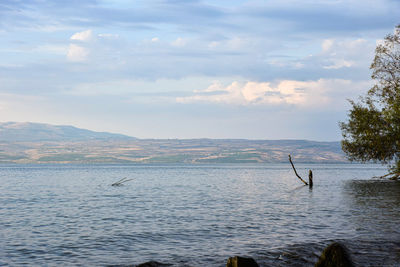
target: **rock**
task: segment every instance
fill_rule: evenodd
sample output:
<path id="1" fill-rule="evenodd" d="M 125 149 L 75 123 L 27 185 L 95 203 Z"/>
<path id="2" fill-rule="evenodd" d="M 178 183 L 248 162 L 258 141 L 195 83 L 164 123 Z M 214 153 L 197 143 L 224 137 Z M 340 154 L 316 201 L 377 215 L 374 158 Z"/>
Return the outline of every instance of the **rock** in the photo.
<path id="1" fill-rule="evenodd" d="M 167 264 L 161 263 L 154 261 L 150 261 L 148 262 L 143 263 L 135 266 L 138 267 L 160 267 L 171 266 L 171 264 Z"/>
<path id="2" fill-rule="evenodd" d="M 345 246 L 339 243 L 335 242 L 325 248 L 320 257 L 318 262 L 315 265 L 315 267 L 354 267 L 354 265 Z"/>
<path id="3" fill-rule="evenodd" d="M 254 259 L 236 256 L 235 257 L 231 257 L 228 259 L 226 267 L 259 267 L 259 266 Z"/>

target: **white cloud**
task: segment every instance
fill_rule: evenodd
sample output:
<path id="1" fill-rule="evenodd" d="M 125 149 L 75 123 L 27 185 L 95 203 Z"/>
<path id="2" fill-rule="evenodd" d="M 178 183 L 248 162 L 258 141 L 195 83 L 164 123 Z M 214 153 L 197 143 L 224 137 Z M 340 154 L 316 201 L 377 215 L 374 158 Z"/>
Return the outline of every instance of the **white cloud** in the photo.
<path id="1" fill-rule="evenodd" d="M 334 43 L 334 41 L 330 39 L 327 39 L 323 41 L 322 44 L 322 48 L 323 52 L 325 52 L 329 51 L 332 47 Z"/>
<path id="2" fill-rule="evenodd" d="M 183 47 L 187 44 L 187 40 L 184 39 L 180 37 L 178 38 L 171 43 L 172 46 L 179 47 Z"/>
<path id="3" fill-rule="evenodd" d="M 349 68 L 357 65 L 364 66 L 370 65 L 364 61 L 368 62 L 371 60 L 369 56 L 373 50 L 373 45 L 369 43 L 364 39 L 348 40 L 337 41 L 332 39 L 327 39 L 322 41 L 321 48 L 322 46 L 322 53 L 318 56 L 324 63 L 322 67 L 325 69 L 334 69 Z"/>
<path id="4" fill-rule="evenodd" d="M 75 44 L 70 44 L 69 49 L 68 47 L 67 58 L 68 60 L 74 62 L 81 62 L 86 61 L 89 54 L 89 50 L 87 48 L 79 46 Z"/>
<path id="5" fill-rule="evenodd" d="M 292 61 L 288 61 L 273 59 L 269 60 L 266 60 L 267 63 L 273 66 L 275 66 L 280 68 L 293 69 L 301 69 L 305 67 L 305 64 L 300 61 L 295 61 L 297 60 Z"/>
<path id="6" fill-rule="evenodd" d="M 343 59 L 331 59 L 332 64 L 327 66 L 323 66 L 324 69 L 338 69 L 346 67 L 348 68 L 354 65 L 354 62 L 345 60 Z"/>
<path id="7" fill-rule="evenodd" d="M 253 39 L 251 42 L 247 39 L 242 38 L 238 37 L 232 37 L 234 38 L 223 40 L 217 41 L 213 41 L 209 42 L 206 44 L 209 49 L 219 49 L 224 51 L 228 50 L 233 51 L 250 49 L 254 48 L 256 44 L 256 40 Z"/>
<path id="8" fill-rule="evenodd" d="M 383 39 L 377 39 L 376 42 L 377 47 L 379 45 L 383 45 L 385 40 Z"/>
<path id="9" fill-rule="evenodd" d="M 282 81 L 275 87 L 268 82 L 246 82 L 244 83 L 236 81 L 227 86 L 217 83 L 213 84 L 203 91 L 196 91 L 194 96 L 180 98 L 176 98 L 178 102 L 191 102 L 202 101 L 220 103 L 243 105 L 256 104 L 281 104 L 286 103 L 301 104 L 304 100 L 304 93 L 300 90 L 296 90 L 302 86 L 301 82 L 289 81 Z"/>
<path id="10" fill-rule="evenodd" d="M 159 42 L 159 38 L 157 37 L 155 37 L 151 39 L 151 42 Z"/>
<path id="11" fill-rule="evenodd" d="M 219 43 L 221 42 L 213 41 L 208 44 L 208 48 L 213 49 L 219 46 L 221 44 Z"/>
<path id="12" fill-rule="evenodd" d="M 98 34 L 99 39 L 100 38 L 107 39 L 118 39 L 119 37 L 119 35 L 118 34 L 114 34 L 105 33 L 101 34 Z"/>
<path id="13" fill-rule="evenodd" d="M 110 80 L 99 82 L 91 82 L 81 83 L 63 92 L 63 94 L 80 96 L 105 95 L 113 96 L 112 95 L 127 97 L 136 96 L 140 95 L 144 97 L 156 97 L 159 95 L 168 96 L 169 93 L 178 94 L 184 94 L 188 92 L 188 89 L 191 92 L 200 85 L 202 87 L 206 87 L 213 82 L 213 78 L 202 76 L 197 77 L 189 77 L 182 79 L 159 79 L 155 80 L 133 79 Z M 170 99 L 175 103 L 175 95 Z"/>
<path id="14" fill-rule="evenodd" d="M 235 37 L 227 41 L 227 47 L 232 50 L 237 50 L 241 49 L 246 46 L 247 46 L 247 42 L 243 39 L 238 37 Z"/>
<path id="15" fill-rule="evenodd" d="M 86 42 L 91 41 L 93 39 L 93 35 L 92 30 L 85 30 L 87 31 L 78 32 L 74 34 L 69 38 L 72 40 L 76 40 Z"/>
<path id="16" fill-rule="evenodd" d="M 368 88 L 368 83 L 364 82 L 354 82 L 349 80 L 337 79 L 321 79 L 313 81 L 284 80 L 274 84 L 270 82 L 239 82 L 235 81 L 230 84 L 225 86 L 217 82 L 202 90 L 194 91 L 194 95 L 186 97 L 179 97 L 175 100 L 181 103 L 204 102 L 241 105 L 292 105 L 311 109 L 316 108 L 324 108 L 336 106 L 343 106 L 347 98 L 359 93 L 364 89 Z"/>

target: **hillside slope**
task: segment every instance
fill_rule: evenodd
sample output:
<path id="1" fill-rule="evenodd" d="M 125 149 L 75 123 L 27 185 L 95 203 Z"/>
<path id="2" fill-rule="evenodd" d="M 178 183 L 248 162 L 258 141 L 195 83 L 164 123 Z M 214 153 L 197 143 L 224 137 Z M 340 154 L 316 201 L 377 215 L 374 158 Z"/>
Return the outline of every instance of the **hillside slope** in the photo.
<path id="1" fill-rule="evenodd" d="M 302 140 L 261 140 L 227 139 L 139 139 L 117 134 L 95 132 L 70 126 L 58 126 L 46 124 L 28 123 L 10 123 L 0 123 L 0 163 L 137 163 L 207 163 L 268 163 L 287 162 L 289 153 L 297 163 L 304 162 L 326 163 L 347 162 L 338 142 L 321 142 Z"/>
<path id="2" fill-rule="evenodd" d="M 96 132 L 71 126 L 59 125 L 54 125 L 38 123 L 24 122 L 23 123 L 17 122 L 5 122 L 0 124 L 0 141 L 11 142 L 24 142 L 47 141 L 74 141 L 97 140 L 113 139 L 124 140 L 131 140 L 135 138 L 131 137 L 119 134 L 115 134 L 104 132 Z"/>

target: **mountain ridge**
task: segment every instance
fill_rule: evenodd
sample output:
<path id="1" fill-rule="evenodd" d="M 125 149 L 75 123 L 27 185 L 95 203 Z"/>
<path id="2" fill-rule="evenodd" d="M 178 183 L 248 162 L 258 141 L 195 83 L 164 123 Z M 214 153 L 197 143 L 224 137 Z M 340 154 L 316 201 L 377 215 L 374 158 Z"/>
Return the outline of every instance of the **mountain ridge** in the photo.
<path id="1" fill-rule="evenodd" d="M 264 163 L 287 162 L 287 155 L 291 154 L 293 159 L 297 162 L 307 162 L 326 163 L 347 162 L 341 149 L 340 142 L 331 142 L 286 139 L 276 140 L 221 139 L 202 138 L 198 139 L 140 139 L 124 135 L 104 132 L 97 132 L 66 125 L 55 125 L 29 122 L 23 123 L 8 122 L 0 124 L 0 163 L 147 163 Z"/>
<path id="2" fill-rule="evenodd" d="M 83 141 L 87 139 L 98 139 L 102 140 L 107 139 L 134 139 L 136 138 L 120 134 L 93 131 L 68 125 L 55 125 L 42 123 L 24 122 L 0 122 L 0 141 L 16 141 L 20 142 L 24 141 L 28 142 L 39 141 Z"/>

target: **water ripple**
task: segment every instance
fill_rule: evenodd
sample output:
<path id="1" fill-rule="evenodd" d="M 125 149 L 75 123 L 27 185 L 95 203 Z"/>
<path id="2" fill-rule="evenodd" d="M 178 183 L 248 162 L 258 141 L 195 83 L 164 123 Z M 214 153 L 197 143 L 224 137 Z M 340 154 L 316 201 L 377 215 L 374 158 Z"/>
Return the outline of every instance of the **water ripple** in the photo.
<path id="1" fill-rule="evenodd" d="M 386 256 L 385 264 L 400 263 L 397 239 L 400 240 L 400 183 L 364 180 L 365 178 L 381 174 L 386 170 L 369 165 L 311 165 L 315 178 L 315 188 L 299 187 L 299 182 L 288 165 L 234 165 L 104 166 L 100 165 L 84 166 L 65 165 L 61 166 L 0 166 L 1 191 L 0 200 L 0 265 L 17 266 L 21 265 L 72 266 L 82 265 L 97 266 L 113 265 L 126 266 L 154 260 L 179 266 L 224 266 L 227 258 L 236 254 L 255 257 L 262 266 L 287 266 L 312 265 L 328 241 L 341 240 L 349 245 L 357 262 L 364 264 Z M 120 187 L 109 186 L 121 177 L 136 178 Z M 298 165 L 298 171 L 305 174 L 310 166 Z"/>

